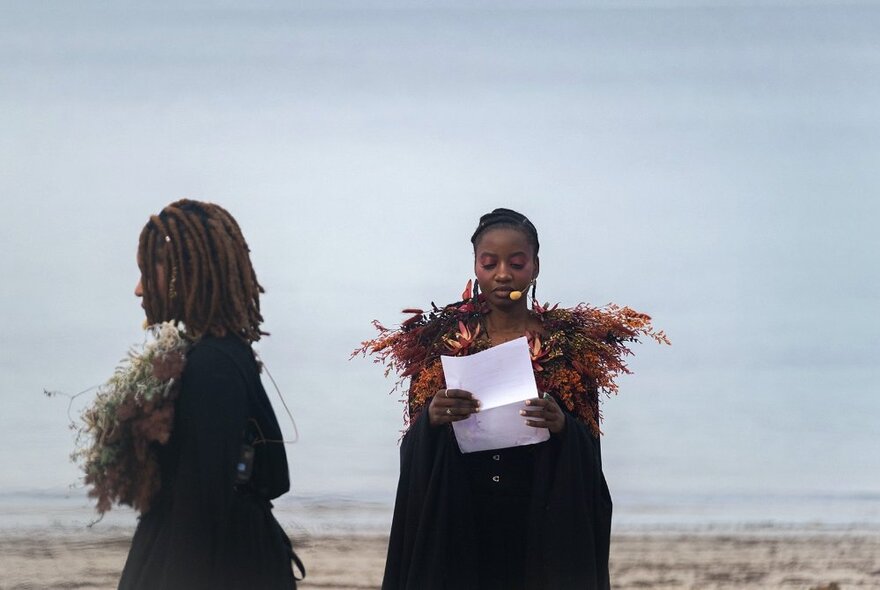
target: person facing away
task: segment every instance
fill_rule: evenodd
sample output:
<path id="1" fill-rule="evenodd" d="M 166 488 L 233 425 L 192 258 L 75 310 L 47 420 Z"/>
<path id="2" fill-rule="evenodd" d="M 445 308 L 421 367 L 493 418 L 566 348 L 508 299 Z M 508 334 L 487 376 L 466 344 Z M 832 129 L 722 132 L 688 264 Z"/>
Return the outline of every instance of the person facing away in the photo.
<path id="1" fill-rule="evenodd" d="M 508 209 L 497 209 L 483 216 L 472 236 L 476 285 L 472 292 L 467 289 L 461 301 L 429 314 L 419 312 L 392 335 L 389 339 L 365 343 L 364 352 L 385 350 L 409 369 L 402 374 L 411 378 L 408 394 L 409 427 L 401 443 L 401 466 L 382 590 L 454 590 L 610 588 L 608 566 L 612 502 L 602 470 L 599 434 L 598 390 L 590 374 L 577 362 L 586 334 L 586 324 L 577 324 L 569 310 L 546 309 L 533 300 L 540 267 L 538 232 L 526 216 Z M 537 444 L 462 454 L 451 425 L 480 412 L 480 403 L 469 390 L 445 388 L 439 354 L 471 354 L 527 335 L 539 390 L 548 394 L 525 402 L 520 413 L 527 426 L 549 430 L 550 439 Z M 544 350 L 570 350 L 570 355 L 547 355 Z M 533 301 L 531 310 L 524 295 L 531 289 Z"/>
<path id="2" fill-rule="evenodd" d="M 157 448 L 161 487 L 139 520 L 118 586 L 120 590 L 196 589 L 227 590 L 296 588 L 292 560 L 303 570 L 284 531 L 271 513 L 271 501 L 289 490 L 288 466 L 279 424 L 260 380 L 260 366 L 250 345 L 262 337 L 259 296 L 263 291 L 250 262 L 249 249 L 236 220 L 220 205 L 192 200 L 178 200 L 151 217 L 141 232 L 136 260 L 142 274 L 134 293 L 141 298 L 148 325 L 168 321 L 181 322 L 190 345 L 175 402 L 173 429 L 168 443 Z"/>

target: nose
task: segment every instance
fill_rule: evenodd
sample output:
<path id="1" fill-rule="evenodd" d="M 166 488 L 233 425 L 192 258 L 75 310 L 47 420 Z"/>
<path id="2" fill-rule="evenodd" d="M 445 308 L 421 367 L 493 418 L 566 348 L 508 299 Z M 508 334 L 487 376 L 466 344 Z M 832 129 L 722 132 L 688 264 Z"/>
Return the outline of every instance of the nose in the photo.
<path id="1" fill-rule="evenodd" d="M 143 292 L 142 279 L 139 279 L 137 283 L 135 288 L 134 293 L 136 297 L 143 297 Z"/>
<path id="2" fill-rule="evenodd" d="M 502 262 L 498 264 L 495 279 L 500 282 L 506 282 L 512 280 L 512 275 L 507 265 Z"/>

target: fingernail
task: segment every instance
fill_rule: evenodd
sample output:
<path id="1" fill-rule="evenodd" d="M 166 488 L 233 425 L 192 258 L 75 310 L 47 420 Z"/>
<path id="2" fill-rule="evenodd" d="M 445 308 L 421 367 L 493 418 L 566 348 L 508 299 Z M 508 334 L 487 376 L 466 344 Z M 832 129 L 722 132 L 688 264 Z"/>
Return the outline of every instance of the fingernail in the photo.
<path id="1" fill-rule="evenodd" d="M 520 415 L 526 415 L 526 414 L 525 410 L 520 410 Z"/>
<path id="2" fill-rule="evenodd" d="M 525 401 L 526 406 L 527 405 L 531 405 L 531 401 L 530 400 L 526 400 L 528 401 Z"/>

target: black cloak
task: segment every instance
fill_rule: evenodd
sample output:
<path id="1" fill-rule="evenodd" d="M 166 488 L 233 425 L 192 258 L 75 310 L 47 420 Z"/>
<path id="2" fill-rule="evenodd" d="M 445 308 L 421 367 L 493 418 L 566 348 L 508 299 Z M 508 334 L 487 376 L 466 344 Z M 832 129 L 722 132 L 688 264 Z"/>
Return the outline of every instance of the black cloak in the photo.
<path id="1" fill-rule="evenodd" d="M 480 586 L 480 559 L 487 551 L 481 546 L 471 486 L 464 457 L 460 451 L 450 426 L 430 427 L 427 411 L 423 410 L 402 441 L 400 474 L 382 590 L 487 590 Z M 534 447 L 534 472 L 526 514 L 508 514 L 509 519 L 526 527 L 527 545 L 524 563 L 513 565 L 523 572 L 522 588 L 564 590 L 571 589 L 606 590 L 610 588 L 608 566 L 612 502 L 602 470 L 600 440 L 592 435 L 590 428 L 568 414 L 563 432 Z"/>
<path id="2" fill-rule="evenodd" d="M 291 566 L 293 555 L 290 541 L 272 514 L 270 500 L 290 490 L 286 452 L 280 442 L 260 443 L 253 440 L 281 441 L 281 430 L 262 385 L 253 352 L 247 344 L 232 336 L 224 338 L 204 337 L 190 350 L 182 377 L 180 395 L 176 402 L 174 426 L 169 444 L 158 448 L 162 485 L 148 512 L 141 515 L 119 585 L 120 590 L 198 590 L 293 589 L 296 585 Z M 236 468 L 242 457 L 242 444 L 252 442 L 255 453 L 250 481 L 243 485 L 236 480 Z"/>

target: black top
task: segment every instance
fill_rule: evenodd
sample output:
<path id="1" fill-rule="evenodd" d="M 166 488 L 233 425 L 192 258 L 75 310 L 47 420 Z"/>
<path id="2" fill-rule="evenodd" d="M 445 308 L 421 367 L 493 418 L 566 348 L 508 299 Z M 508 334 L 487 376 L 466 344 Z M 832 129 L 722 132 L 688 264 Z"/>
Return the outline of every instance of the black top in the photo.
<path id="1" fill-rule="evenodd" d="M 567 414 L 565 430 L 545 443 L 524 447 L 462 455 L 450 426 L 432 427 L 424 410 L 405 436 L 401 448 L 401 468 L 382 590 L 412 590 L 567 589 L 605 590 L 609 588 L 608 562 L 612 503 L 601 467 L 600 440 L 593 436 L 588 426 Z"/>
<path id="2" fill-rule="evenodd" d="M 249 346 L 235 337 L 217 338 L 205 337 L 190 350 L 181 383 L 180 395 L 176 403 L 174 427 L 169 443 L 158 450 L 163 485 L 149 512 L 141 516 L 119 585 L 123 590 L 188 589 L 295 589 L 289 540 L 271 513 L 269 500 L 289 490 L 288 468 L 280 428 L 259 377 L 256 361 Z M 241 458 L 243 442 L 253 441 L 254 457 L 251 479 L 246 485 L 236 481 L 236 468 Z"/>

